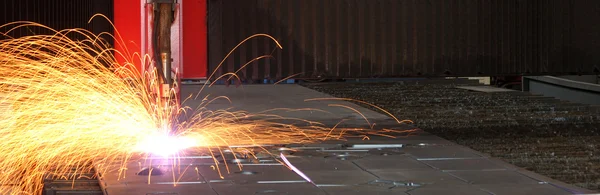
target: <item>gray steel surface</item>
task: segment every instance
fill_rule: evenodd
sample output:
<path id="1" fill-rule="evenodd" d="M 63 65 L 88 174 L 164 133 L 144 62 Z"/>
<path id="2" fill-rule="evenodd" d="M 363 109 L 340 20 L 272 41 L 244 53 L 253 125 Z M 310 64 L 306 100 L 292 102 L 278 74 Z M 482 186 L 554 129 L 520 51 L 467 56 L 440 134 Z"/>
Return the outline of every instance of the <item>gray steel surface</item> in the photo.
<path id="1" fill-rule="evenodd" d="M 495 92 L 511 92 L 516 91 L 510 89 L 500 88 L 488 86 L 458 86 L 457 88 L 469 90 L 475 91 L 492 93 Z"/>
<path id="2" fill-rule="evenodd" d="M 392 138 L 379 138 L 369 141 L 363 141 L 363 145 L 374 145 L 371 149 L 355 150 L 352 145 L 297 145 L 268 147 L 264 149 L 277 152 L 282 147 L 296 151 L 286 155 L 292 164 L 309 177 L 315 184 L 309 183 L 293 171 L 278 163 L 244 162 L 241 171 L 234 163 L 230 163 L 230 172 L 223 172 L 224 178 L 220 178 L 218 173 L 204 156 L 200 158 L 192 156 L 184 157 L 184 162 L 172 167 L 173 161 L 166 160 L 160 163 L 154 158 L 152 166 L 163 170 L 163 175 L 156 176 L 136 175 L 136 172 L 149 165 L 148 161 L 131 162 L 127 167 L 127 172 L 119 177 L 118 171 L 105 174 L 100 179 L 105 195 L 138 194 L 217 194 L 221 195 L 236 194 L 441 194 L 508 194 L 525 192 L 536 194 L 572 194 L 569 190 L 575 190 L 579 192 L 589 192 L 584 190 L 543 177 L 535 178 L 528 176 L 529 172 L 515 168 L 503 162 L 493 161 L 488 157 L 458 145 L 399 145 L 393 148 L 376 148 Z M 463 153 L 462 157 L 448 158 L 446 153 Z M 354 157 L 350 159 L 331 157 L 333 153 Z M 402 144 L 403 139 L 392 139 L 397 143 Z M 435 155 L 440 149 L 448 152 Z M 431 158 L 418 158 L 425 155 Z M 219 165 L 223 169 L 224 163 Z M 267 158 L 280 158 L 276 156 Z M 419 138 L 418 134 L 413 136 Z"/>
<path id="3" fill-rule="evenodd" d="M 155 157 L 130 162 L 125 172 L 109 172 L 101 175 L 98 183 L 104 195 L 139 195 L 157 194 L 165 195 L 208 194 L 222 195 L 235 194 L 297 194 L 301 195 L 314 194 L 332 195 L 363 194 L 488 194 L 584 194 L 592 192 L 533 173 L 420 130 L 415 130 L 411 125 L 396 125 L 395 130 L 413 130 L 410 135 L 404 133 L 392 134 L 395 138 L 371 136 L 370 141 L 354 138 L 309 144 L 290 144 L 258 147 L 246 147 L 257 154 L 258 159 L 238 156 L 243 169 L 239 170 L 238 163 L 222 159 L 232 159 L 233 155 L 225 150 L 225 154 L 216 156 L 223 178 L 221 178 L 214 167 L 215 163 L 207 150 L 196 150 L 188 152 L 174 163 L 173 159 Z M 243 88 L 229 88 L 218 86 L 203 92 L 215 95 L 231 95 L 237 109 L 257 111 L 296 102 L 295 108 L 303 108 L 307 106 L 320 106 L 324 109 L 338 114 L 337 117 L 343 118 L 353 112 L 345 112 L 316 103 L 306 103 L 302 100 L 308 97 L 332 97 L 327 95 L 293 85 L 270 86 L 262 85 Z M 279 152 L 283 153 L 291 163 L 312 180 L 314 184 L 308 182 L 296 173 L 276 161 L 280 159 Z M 162 175 L 149 176 L 135 174 L 148 167 L 153 167 L 153 171 L 160 170 Z M 73 194 L 85 194 L 86 186 L 77 184 L 66 193 Z M 330 117 L 319 117 L 309 113 L 298 117 L 306 116 L 314 120 L 332 121 Z M 385 118 L 381 114 L 356 107 L 370 116 Z M 183 88 L 186 93 L 197 92 L 197 87 Z M 218 103 L 212 109 L 223 108 L 225 104 Z M 264 155 L 264 149 L 272 152 L 275 156 Z M 189 101 L 187 105 L 193 106 L 197 102 Z M 224 168 L 226 163 L 229 167 L 229 173 Z"/>
<path id="4" fill-rule="evenodd" d="M 559 99 L 579 103 L 588 104 L 600 106 L 600 84 L 590 83 L 549 76 L 529 76 L 527 77 L 523 77 L 523 87 L 524 91 L 556 98 Z"/>
<path id="5" fill-rule="evenodd" d="M 243 85 L 238 88 L 229 88 L 222 85 L 213 85 L 215 86 L 205 88 L 200 94 L 198 99 L 189 99 L 182 104 L 195 109 L 202 102 L 202 98 L 206 96 L 210 99 L 220 96 L 228 97 L 231 101 L 224 99 L 217 99 L 204 107 L 210 110 L 227 109 L 234 111 L 246 111 L 252 113 L 257 113 L 273 109 L 280 109 L 270 111 L 267 113 L 292 118 L 301 118 L 307 120 L 320 122 L 332 126 L 344 119 L 347 119 L 341 126 L 364 127 L 368 127 L 369 124 L 363 119 L 363 115 L 370 120 L 371 123 L 376 123 L 382 125 L 395 124 L 396 122 L 385 115 L 359 106 L 348 102 L 327 100 L 309 101 L 304 101 L 313 98 L 333 98 L 323 94 L 315 94 L 315 91 L 296 85 Z M 203 86 L 199 85 L 184 85 L 182 89 L 182 99 L 196 96 Z M 354 111 L 343 107 L 330 106 L 330 104 L 339 104 L 349 106 L 358 110 L 360 113 Z"/>
<path id="6" fill-rule="evenodd" d="M 243 167 L 240 171 L 235 163 L 229 162 L 231 173 L 225 173 L 221 179 L 211 166 L 215 163 L 202 151 L 193 152 L 188 156 L 183 158 L 180 165 L 175 167 L 176 173 L 182 175 L 178 185 L 174 186 L 172 173 L 173 169 L 166 160 L 159 158 L 141 162 L 132 162 L 128 166 L 127 177 L 118 179 L 116 172 L 105 174 L 101 181 L 106 195 L 125 194 L 215 194 L 221 195 L 234 194 L 411 194 L 513 194 L 521 193 L 530 194 L 572 194 L 571 190 L 584 193 L 590 192 L 519 168 L 417 129 L 410 135 L 398 134 L 396 139 L 372 136 L 370 141 L 352 138 L 345 141 L 329 141 L 311 144 L 291 144 L 276 146 L 265 146 L 267 150 L 282 151 L 292 164 L 314 181 L 314 185 L 305 181 L 294 172 L 275 161 L 279 156 L 261 156 L 259 160 L 241 160 Z M 344 112 L 320 103 L 305 103 L 304 98 L 326 97 L 330 96 L 293 85 L 270 86 L 263 85 L 241 88 L 227 88 L 219 85 L 204 92 L 214 95 L 228 95 L 233 98 L 235 109 L 256 111 L 284 105 L 300 108 L 315 106 L 338 114 L 336 119 L 343 118 L 353 112 Z M 150 161 L 155 166 L 162 164 L 164 176 L 150 176 L 150 185 L 147 176 L 134 175 Z M 315 120 L 331 121 L 331 117 L 319 117 L 307 112 L 304 116 Z M 358 107 L 357 108 L 374 117 L 384 117 L 383 115 Z M 396 125 L 396 130 L 407 130 L 415 128 L 408 125 Z M 190 93 L 197 91 L 197 87 L 189 87 L 183 91 Z M 224 104 L 216 104 L 214 108 L 223 108 Z M 189 101 L 186 105 L 193 105 L 194 101 Z M 279 150 L 282 146 L 287 150 Z M 186 171 L 178 172 L 179 168 Z M 262 150 L 255 148 L 255 152 Z M 224 164 L 220 163 L 222 169 Z"/>

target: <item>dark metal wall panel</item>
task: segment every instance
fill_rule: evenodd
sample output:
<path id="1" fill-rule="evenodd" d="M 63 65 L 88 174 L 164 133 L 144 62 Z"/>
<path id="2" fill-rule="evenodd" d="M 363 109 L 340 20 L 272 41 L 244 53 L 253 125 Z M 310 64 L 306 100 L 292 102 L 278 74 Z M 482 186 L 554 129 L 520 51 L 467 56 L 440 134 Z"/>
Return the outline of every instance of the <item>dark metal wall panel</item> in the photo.
<path id="1" fill-rule="evenodd" d="M 272 59 L 256 61 L 237 73 L 248 79 L 279 79 L 296 74 L 304 78 L 330 77 L 335 78 L 425 76 L 472 76 L 566 74 L 597 74 L 600 58 L 600 26 L 595 23 L 600 20 L 600 0 L 446 0 L 441 1 L 421 0 L 210 0 L 209 5 L 209 71 L 216 71 L 218 75 L 236 70 L 244 63 L 261 55 L 272 55 Z M 282 44 L 284 50 L 275 50 L 275 45 L 264 37 L 250 41 L 236 51 L 220 68 L 215 67 L 238 42 L 255 33 L 267 33 L 277 38 Z"/>
<path id="2" fill-rule="evenodd" d="M 0 2 L 0 25 L 12 22 L 23 21 L 36 22 L 56 30 L 79 28 L 86 29 L 97 34 L 104 32 L 113 32 L 112 27 L 109 22 L 101 18 L 95 19 L 91 24 L 87 21 L 95 14 L 103 14 L 112 20 L 113 16 L 113 0 L 4 0 Z M 18 37 L 37 34 L 48 34 L 53 32 L 40 28 L 29 27 L 27 28 L 21 28 L 7 35 L 13 37 Z M 6 32 L 8 29 L 4 27 L 0 32 Z M 73 37 L 77 39 L 82 37 Z"/>

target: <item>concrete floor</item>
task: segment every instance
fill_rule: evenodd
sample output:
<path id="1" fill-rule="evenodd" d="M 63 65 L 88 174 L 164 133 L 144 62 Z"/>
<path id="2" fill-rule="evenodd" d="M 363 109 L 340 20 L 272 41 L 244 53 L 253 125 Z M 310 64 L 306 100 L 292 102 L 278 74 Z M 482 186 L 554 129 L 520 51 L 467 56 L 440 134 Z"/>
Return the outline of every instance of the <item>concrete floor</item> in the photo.
<path id="1" fill-rule="evenodd" d="M 462 195 L 477 194 L 588 194 L 593 192 L 556 181 L 522 169 L 422 131 L 415 134 L 395 138 L 374 138 L 368 141 L 353 139 L 343 142 L 337 141 L 304 145 L 285 145 L 297 152 L 288 154 L 290 162 L 314 181 L 314 185 L 304 181 L 301 177 L 272 160 L 266 158 L 258 162 L 243 162 L 243 171 L 234 171 L 223 178 L 219 178 L 210 167 L 212 160 L 200 154 L 182 159 L 190 174 L 184 175 L 176 187 L 172 186 L 172 175 L 155 176 L 149 186 L 146 177 L 135 176 L 134 171 L 128 171 L 126 179 L 116 180 L 116 174 L 106 174 L 103 179 L 103 189 L 109 195 L 124 194 L 212 194 L 224 195 L 235 194 L 297 194 L 301 195 L 316 194 L 409 194 L 413 195 L 436 194 L 458 194 Z M 231 109 L 258 112 L 275 108 L 316 108 L 324 110 L 332 114 L 322 114 L 313 111 L 291 112 L 278 112 L 277 114 L 334 124 L 341 119 L 355 119 L 350 125 L 362 126 L 366 124 L 360 115 L 351 110 L 327 105 L 342 103 L 337 101 L 327 101 L 305 102 L 304 99 L 330 97 L 330 96 L 296 85 L 246 85 L 239 88 L 219 86 L 208 88 L 201 93 L 201 97 L 210 94 L 210 97 L 227 96 L 232 102 L 220 100 L 208 105 L 208 109 Z M 345 102 L 344 105 L 352 106 L 374 121 L 379 121 L 386 126 L 392 125 L 393 120 L 382 114 Z M 196 94 L 201 86 L 184 86 L 183 94 Z M 195 108 L 201 102 L 197 100 L 189 100 L 184 104 Z M 407 125 L 396 125 L 396 129 L 412 129 Z M 132 162 L 131 170 L 139 168 L 138 162 Z M 266 148 L 276 150 L 275 146 Z"/>

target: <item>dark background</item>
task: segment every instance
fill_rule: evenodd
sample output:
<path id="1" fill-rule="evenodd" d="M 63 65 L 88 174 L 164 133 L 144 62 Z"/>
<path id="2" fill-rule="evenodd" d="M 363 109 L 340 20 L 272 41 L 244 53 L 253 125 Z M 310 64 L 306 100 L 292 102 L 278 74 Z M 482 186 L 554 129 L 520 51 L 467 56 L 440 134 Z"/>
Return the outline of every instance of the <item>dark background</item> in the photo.
<path id="1" fill-rule="evenodd" d="M 547 75 L 582 74 L 598 74 L 600 66 L 599 42 L 600 1 L 590 0 L 374 0 L 209 0 L 208 13 L 209 71 L 217 70 L 220 74 L 236 70 L 247 61 L 264 54 L 273 54 L 273 59 L 257 61 L 239 73 L 247 79 L 279 79 L 298 73 L 304 78 L 413 77 L 462 76 Z M 41 23 L 55 29 L 84 28 L 96 33 L 114 31 L 107 22 L 100 19 L 88 24 L 88 19 L 96 13 L 101 13 L 113 19 L 113 0 L 0 0 L 0 24 L 16 21 L 32 21 Z M 229 58 L 221 69 L 215 68 L 227 52 L 243 39 L 255 33 L 266 33 L 274 36 L 283 44 L 284 50 L 275 50 L 275 44 L 265 38 L 254 39 L 245 44 Z M 26 35 L 50 33 L 44 30 L 33 28 L 22 28 L 8 35 L 16 37 Z M 207 25 L 199 21 L 199 25 Z"/>
<path id="2" fill-rule="evenodd" d="M 261 61 L 242 71 L 242 75 L 252 79 L 281 78 L 297 73 L 304 73 L 298 77 L 321 77 L 337 78 L 378 77 L 473 76 L 532 75 L 598 74 L 600 61 L 599 48 L 600 29 L 597 23 L 600 19 L 600 1 L 589 0 L 368 0 L 209 0 L 209 65 L 212 72 L 226 53 L 241 40 L 255 33 L 268 33 L 279 39 L 285 49 L 273 52 L 274 59 Z M 276 46 L 265 38 L 260 38 L 251 41 L 237 51 L 218 72 L 222 73 L 235 70 L 242 64 L 259 55 L 271 53 Z"/>
<path id="3" fill-rule="evenodd" d="M 0 26 L 11 22 L 24 21 L 34 22 L 42 24 L 56 30 L 79 28 L 85 29 L 97 34 L 104 32 L 108 32 L 112 34 L 113 29 L 109 22 L 102 18 L 96 18 L 90 23 L 87 22 L 93 15 L 98 13 L 107 16 L 112 22 L 113 18 L 113 0 L 4 0 L 0 2 Z M 53 32 L 43 28 L 28 27 L 26 28 L 20 28 L 7 34 L 12 37 L 18 37 L 39 34 L 54 34 Z M 14 26 L 14 25 L 0 29 L 0 32 L 4 33 Z M 84 37 L 71 35 L 72 39 L 79 39 Z M 8 38 L 0 35 L 0 39 Z"/>

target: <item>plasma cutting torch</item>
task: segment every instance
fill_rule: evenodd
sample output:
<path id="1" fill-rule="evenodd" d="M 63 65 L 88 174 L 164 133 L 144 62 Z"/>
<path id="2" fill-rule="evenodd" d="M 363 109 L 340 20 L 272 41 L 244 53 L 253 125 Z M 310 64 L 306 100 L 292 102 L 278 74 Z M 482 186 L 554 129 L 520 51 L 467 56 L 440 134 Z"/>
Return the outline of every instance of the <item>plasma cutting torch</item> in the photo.
<path id="1" fill-rule="evenodd" d="M 161 83 L 160 96 L 167 105 L 177 106 L 178 102 L 176 97 L 173 97 L 178 94 L 171 93 L 176 85 L 176 82 L 172 75 L 171 29 L 174 19 L 175 0 L 148 0 L 147 3 L 153 5 L 153 24 L 152 45 L 155 58 L 155 62 Z"/>
<path id="2" fill-rule="evenodd" d="M 172 63 L 173 65 L 171 42 L 172 33 L 171 31 L 175 18 L 176 0 L 148 0 L 146 5 L 152 5 L 152 25 L 148 25 L 152 27 L 151 45 L 154 58 L 154 62 L 157 72 L 160 84 L 160 88 L 158 94 L 161 100 L 162 108 L 172 111 L 180 109 L 179 92 L 179 83 L 177 83 L 178 79 L 173 74 Z M 174 129 L 174 125 L 166 128 L 169 129 L 169 134 Z M 182 117 L 177 115 L 172 117 L 177 118 Z"/>

